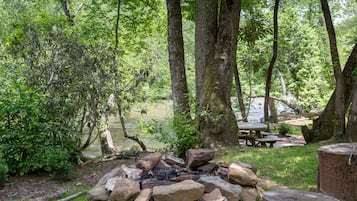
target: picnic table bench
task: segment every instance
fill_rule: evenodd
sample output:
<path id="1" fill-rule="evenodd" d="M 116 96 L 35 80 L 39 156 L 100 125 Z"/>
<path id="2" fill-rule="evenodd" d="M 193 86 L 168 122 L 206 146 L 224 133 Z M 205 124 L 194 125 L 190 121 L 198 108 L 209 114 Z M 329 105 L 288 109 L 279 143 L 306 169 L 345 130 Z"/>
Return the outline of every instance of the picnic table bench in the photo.
<path id="1" fill-rule="evenodd" d="M 276 139 L 278 138 L 274 139 L 276 138 L 259 138 L 254 140 L 258 142 L 255 146 L 258 146 L 260 143 L 262 146 L 266 146 L 265 143 L 268 143 L 269 144 L 269 148 L 273 148 L 275 143 L 280 140 Z"/>

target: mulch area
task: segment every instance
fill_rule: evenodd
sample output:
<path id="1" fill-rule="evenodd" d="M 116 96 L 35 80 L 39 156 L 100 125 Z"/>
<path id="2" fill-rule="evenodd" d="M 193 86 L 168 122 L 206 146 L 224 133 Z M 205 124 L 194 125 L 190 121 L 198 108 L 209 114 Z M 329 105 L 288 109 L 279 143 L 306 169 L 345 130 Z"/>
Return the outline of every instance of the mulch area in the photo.
<path id="1" fill-rule="evenodd" d="M 123 164 L 134 164 L 136 160 L 132 159 L 133 160 L 114 160 L 103 162 L 91 162 L 84 165 L 78 165 L 71 171 L 69 175 L 55 178 L 47 174 L 23 176 L 11 176 L 0 189 L 0 200 L 3 201 L 19 200 L 34 201 L 49 201 L 59 197 L 66 193 L 70 192 L 76 189 L 87 186 L 94 186 L 102 176 L 114 168 L 122 165 Z"/>

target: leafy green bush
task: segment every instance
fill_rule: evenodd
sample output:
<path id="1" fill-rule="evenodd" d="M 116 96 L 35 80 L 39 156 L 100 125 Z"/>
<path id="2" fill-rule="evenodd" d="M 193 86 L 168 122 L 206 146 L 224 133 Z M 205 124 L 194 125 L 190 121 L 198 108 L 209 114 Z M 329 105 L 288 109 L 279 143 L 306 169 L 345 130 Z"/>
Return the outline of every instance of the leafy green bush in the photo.
<path id="1" fill-rule="evenodd" d="M 70 168 L 72 162 L 76 162 L 75 158 L 79 154 L 78 145 L 78 138 L 75 137 L 72 130 L 64 126 L 60 122 L 55 115 L 48 112 L 45 103 L 46 95 L 40 91 L 25 86 L 20 79 L 9 79 L 5 82 L 0 83 L 5 87 L 0 89 L 0 152 L 7 165 L 10 173 L 15 174 L 24 175 L 33 172 L 45 170 L 49 172 L 56 171 L 65 171 Z"/>
<path id="2" fill-rule="evenodd" d="M 198 126 L 196 121 L 185 115 L 181 115 L 183 116 L 178 116 L 171 118 L 168 126 L 170 131 L 165 130 L 165 124 L 161 121 L 156 120 L 152 120 L 147 122 L 140 122 L 139 126 L 144 132 L 149 134 L 153 136 L 157 141 L 167 144 L 169 149 L 175 152 L 175 154 L 179 156 L 183 156 L 183 155 L 187 149 L 194 148 L 198 146 L 199 140 L 196 134 Z"/>
<path id="3" fill-rule="evenodd" d="M 280 123 L 282 124 L 279 124 L 277 128 L 278 130 L 278 132 L 279 134 L 284 136 L 292 131 L 291 127 L 289 127 L 291 126 L 285 123 Z"/>
<path id="4" fill-rule="evenodd" d="M 8 178 L 8 167 L 6 163 L 3 159 L 0 158 L 0 183 L 4 181 Z"/>
<path id="5" fill-rule="evenodd" d="M 176 136 L 177 137 L 173 143 L 174 143 L 175 151 L 178 156 L 183 156 L 188 149 L 197 147 L 199 142 L 199 139 L 196 133 L 197 133 L 198 127 L 198 123 L 194 120 L 193 120 L 187 115 L 183 115 L 181 116 L 177 116 L 173 118 L 171 125 L 172 130 L 175 132 Z"/>

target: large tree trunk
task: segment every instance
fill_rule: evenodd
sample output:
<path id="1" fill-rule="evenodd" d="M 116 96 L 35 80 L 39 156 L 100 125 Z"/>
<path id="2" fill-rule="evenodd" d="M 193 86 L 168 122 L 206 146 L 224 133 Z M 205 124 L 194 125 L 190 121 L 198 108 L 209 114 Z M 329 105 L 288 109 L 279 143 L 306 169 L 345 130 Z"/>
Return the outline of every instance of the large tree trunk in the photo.
<path id="1" fill-rule="evenodd" d="M 335 96 L 336 100 L 335 101 L 335 120 L 330 122 L 334 124 L 334 135 L 337 136 L 343 137 L 345 132 L 345 105 L 344 82 L 344 78 L 341 69 L 338 52 L 337 47 L 337 43 L 334 28 L 331 17 L 329 7 L 327 0 L 321 0 L 321 4 L 322 10 L 325 20 L 326 28 L 328 33 L 330 46 L 330 51 L 335 78 L 336 83 Z"/>
<path id="2" fill-rule="evenodd" d="M 334 133 L 334 126 L 333 122 L 335 117 L 336 89 L 328 101 L 328 103 L 324 110 L 321 114 L 318 119 L 314 120 L 313 124 L 313 128 L 311 130 L 306 128 L 304 130 L 304 136 L 309 140 L 306 142 L 326 140 L 332 137 Z M 348 109 L 348 105 L 349 105 L 352 99 L 353 83 L 353 73 L 357 67 L 357 43 L 356 43 L 346 63 L 343 71 L 344 83 L 345 88 L 344 89 L 344 95 L 346 102 L 344 112 Z"/>
<path id="3" fill-rule="evenodd" d="M 274 13 L 273 19 L 274 23 L 274 32 L 273 51 L 272 56 L 266 75 L 266 87 L 265 92 L 264 111 L 264 121 L 267 123 L 269 120 L 269 101 L 270 93 L 271 83 L 273 68 L 277 58 L 278 44 L 278 16 L 279 0 L 275 0 Z"/>
<path id="4" fill-rule="evenodd" d="M 235 0 L 231 1 L 225 0 L 221 1 L 219 16 L 217 19 L 217 1 L 197 0 L 196 5 L 196 63 L 198 72 L 203 73 L 205 76 L 199 75 L 197 82 L 198 100 L 199 106 L 202 113 L 200 121 L 200 131 L 202 142 L 205 146 L 214 146 L 222 144 L 239 144 L 237 129 L 238 129 L 235 116 L 232 111 L 230 98 L 231 96 L 232 74 L 233 64 L 232 59 L 236 49 L 235 35 L 237 31 L 233 29 L 238 28 L 240 4 L 240 0 Z M 218 33 L 212 35 L 207 33 Z M 198 88 L 203 86 L 203 89 Z M 220 21 L 217 23 L 216 19 Z"/>
<path id="5" fill-rule="evenodd" d="M 349 115 L 348 122 L 346 130 L 346 138 L 347 142 L 357 142 L 357 81 L 355 81 L 353 90 L 352 103 Z"/>
<path id="6" fill-rule="evenodd" d="M 204 89 L 204 85 L 206 74 L 205 74 L 208 64 L 214 53 L 213 51 L 216 40 L 217 30 L 217 23 L 218 5 L 216 0 L 196 0 L 196 15 L 195 38 L 195 70 L 196 92 L 196 98 L 198 104 L 204 97 L 205 92 Z"/>
<path id="7" fill-rule="evenodd" d="M 171 80 L 171 84 L 172 88 L 173 98 L 174 111 L 175 115 L 180 115 L 181 112 L 185 113 L 189 113 L 188 89 L 187 85 L 185 69 L 184 58 L 184 51 L 182 29 L 182 18 L 181 11 L 180 0 L 167 0 L 168 22 L 168 33 L 169 57 Z"/>

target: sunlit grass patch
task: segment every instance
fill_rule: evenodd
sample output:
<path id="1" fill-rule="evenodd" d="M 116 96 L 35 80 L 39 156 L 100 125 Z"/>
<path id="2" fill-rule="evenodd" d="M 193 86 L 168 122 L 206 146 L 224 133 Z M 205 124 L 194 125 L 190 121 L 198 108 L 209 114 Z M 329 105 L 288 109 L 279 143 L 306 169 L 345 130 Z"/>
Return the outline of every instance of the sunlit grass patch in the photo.
<path id="1" fill-rule="evenodd" d="M 317 183 L 317 175 L 318 161 L 317 150 L 322 144 L 316 144 L 312 145 L 307 145 L 303 147 L 294 147 L 276 148 L 270 149 L 266 148 L 246 147 L 235 147 L 225 148 L 217 152 L 216 161 L 221 161 L 230 162 L 239 161 L 249 163 L 257 167 L 258 171 L 257 173 L 260 178 L 267 179 L 272 183 L 290 188 L 307 190 L 316 189 Z"/>

